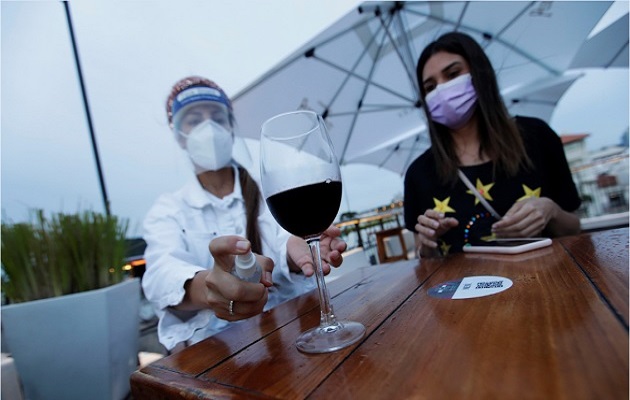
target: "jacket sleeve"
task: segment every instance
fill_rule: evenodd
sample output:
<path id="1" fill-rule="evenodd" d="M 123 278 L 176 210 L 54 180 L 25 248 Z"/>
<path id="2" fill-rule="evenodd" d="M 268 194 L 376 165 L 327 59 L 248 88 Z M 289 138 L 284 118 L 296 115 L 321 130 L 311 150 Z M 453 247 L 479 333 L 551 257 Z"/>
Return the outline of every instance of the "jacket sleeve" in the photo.
<path id="1" fill-rule="evenodd" d="M 160 319 L 158 326 L 158 334 L 160 341 L 167 349 L 171 349 L 178 343 L 191 337 L 195 331 L 207 325 L 211 318 L 216 318 L 210 310 L 188 313 L 187 319 L 175 314 L 169 307 L 181 303 L 185 294 L 184 284 L 198 272 L 207 269 L 203 266 L 194 264 L 195 256 L 190 251 L 186 243 L 183 230 L 178 220 L 176 200 L 166 195 L 159 198 L 147 215 L 144 221 L 144 238 L 147 244 L 145 252 L 146 270 L 142 279 L 142 285 L 145 296 L 154 306 L 156 313 Z"/>

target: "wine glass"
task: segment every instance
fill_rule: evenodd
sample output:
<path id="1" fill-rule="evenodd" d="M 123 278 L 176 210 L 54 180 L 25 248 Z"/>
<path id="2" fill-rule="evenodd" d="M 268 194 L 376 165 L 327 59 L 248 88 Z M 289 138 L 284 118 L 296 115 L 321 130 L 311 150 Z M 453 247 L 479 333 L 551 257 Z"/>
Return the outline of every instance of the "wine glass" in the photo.
<path id="1" fill-rule="evenodd" d="M 299 350 L 308 353 L 324 353 L 338 350 L 357 342 L 364 336 L 366 329 L 361 323 L 350 321 L 338 321 L 335 316 L 324 278 L 320 249 L 320 236 L 332 224 L 340 206 L 342 195 L 342 186 L 340 169 L 324 122 L 320 116 L 312 111 L 301 110 L 277 115 L 263 123 L 261 132 L 260 153 L 262 189 L 267 205 L 277 222 L 287 231 L 306 240 L 313 256 L 321 311 L 320 325 L 301 334 L 295 343 Z"/>

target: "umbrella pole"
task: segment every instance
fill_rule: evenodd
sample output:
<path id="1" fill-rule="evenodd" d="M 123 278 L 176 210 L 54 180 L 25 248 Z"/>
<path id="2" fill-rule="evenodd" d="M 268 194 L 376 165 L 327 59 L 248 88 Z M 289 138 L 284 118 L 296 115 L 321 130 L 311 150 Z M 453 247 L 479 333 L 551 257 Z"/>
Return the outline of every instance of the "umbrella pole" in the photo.
<path id="1" fill-rule="evenodd" d="M 94 132 L 89 105 L 85 88 L 80 61 L 77 48 L 70 12 L 68 1 L 63 1 L 64 6 L 67 19 L 72 46 L 82 95 L 91 141 L 96 164 L 99 181 L 105 209 L 106 216 L 110 216 L 110 205 L 106 189 L 97 145 Z"/>

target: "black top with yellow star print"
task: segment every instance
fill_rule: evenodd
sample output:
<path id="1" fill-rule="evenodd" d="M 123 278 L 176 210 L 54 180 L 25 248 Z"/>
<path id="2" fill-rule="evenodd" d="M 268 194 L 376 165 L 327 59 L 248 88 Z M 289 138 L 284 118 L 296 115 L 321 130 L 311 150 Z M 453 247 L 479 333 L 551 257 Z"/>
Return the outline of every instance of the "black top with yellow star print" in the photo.
<path id="1" fill-rule="evenodd" d="M 515 120 L 523 138 L 527 153 L 533 163 L 533 168 L 523 169 L 514 177 L 508 177 L 500 170 L 493 176 L 493 162 L 460 168 L 479 192 L 501 216 L 517 201 L 529 197 L 548 197 L 565 210 L 571 212 L 576 210 L 581 202 L 570 171 L 559 136 L 541 119 L 516 116 Z M 466 243 L 491 235 L 491 225 L 496 221 L 460 179 L 455 185 L 439 183 L 435 160 L 430 148 L 414 161 L 406 172 L 404 186 L 405 223 L 408 230 L 414 231 L 418 216 L 422 214 L 428 209 L 436 209 L 459 221 L 458 227 L 452 229 L 439 239 L 440 250 L 444 254 L 459 252 Z"/>

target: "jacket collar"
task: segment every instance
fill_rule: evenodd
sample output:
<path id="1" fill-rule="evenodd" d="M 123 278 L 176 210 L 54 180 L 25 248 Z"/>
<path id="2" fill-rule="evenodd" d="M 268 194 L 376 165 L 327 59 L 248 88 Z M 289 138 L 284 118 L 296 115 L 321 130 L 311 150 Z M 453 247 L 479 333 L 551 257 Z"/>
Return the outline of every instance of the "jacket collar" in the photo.
<path id="1" fill-rule="evenodd" d="M 230 194 L 222 199 L 220 199 L 211 194 L 204 189 L 198 180 L 196 176 L 183 187 L 183 200 L 191 207 L 200 209 L 208 205 L 217 206 L 237 200 L 244 201 L 241 188 L 238 168 L 234 165 L 232 165 L 235 180 L 234 185 L 234 191 Z"/>

